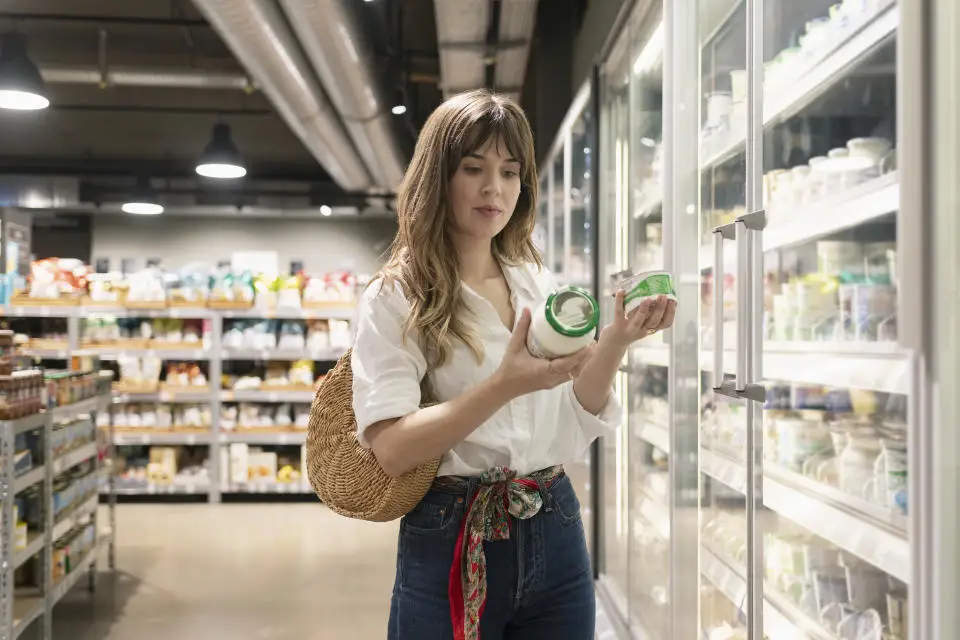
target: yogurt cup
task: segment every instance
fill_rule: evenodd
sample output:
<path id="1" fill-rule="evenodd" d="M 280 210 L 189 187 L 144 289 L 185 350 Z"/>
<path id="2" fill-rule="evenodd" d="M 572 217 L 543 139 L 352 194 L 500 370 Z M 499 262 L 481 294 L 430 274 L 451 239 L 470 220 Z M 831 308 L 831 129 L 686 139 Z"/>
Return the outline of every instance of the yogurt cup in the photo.
<path id="1" fill-rule="evenodd" d="M 677 301 L 672 275 L 665 271 L 649 271 L 629 276 L 620 281 L 619 287 L 625 291 L 624 305 L 627 315 L 640 306 L 645 299 L 661 295 L 671 300 Z"/>
<path id="2" fill-rule="evenodd" d="M 587 346 L 593 341 L 600 315 L 598 302 L 583 288 L 572 286 L 567 286 L 554 291 L 533 312 L 527 338 L 527 348 L 535 357 L 552 359 L 572 354 Z"/>

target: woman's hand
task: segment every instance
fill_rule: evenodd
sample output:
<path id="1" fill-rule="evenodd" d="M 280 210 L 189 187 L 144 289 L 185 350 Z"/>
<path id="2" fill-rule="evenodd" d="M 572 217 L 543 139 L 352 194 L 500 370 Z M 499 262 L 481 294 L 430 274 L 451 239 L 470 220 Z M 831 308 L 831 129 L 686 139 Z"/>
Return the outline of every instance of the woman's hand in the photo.
<path id="1" fill-rule="evenodd" d="M 671 326 L 674 320 L 676 311 L 676 302 L 664 296 L 651 297 L 644 301 L 628 315 L 625 312 L 624 301 L 625 293 L 622 289 L 616 293 L 614 320 L 602 330 L 600 339 L 601 343 L 608 343 L 626 349 L 630 344 Z"/>
<path id="2" fill-rule="evenodd" d="M 550 389 L 577 377 L 592 354 L 594 345 L 590 345 L 571 355 L 551 360 L 533 357 L 526 346 L 527 336 L 531 322 L 531 315 L 529 309 L 524 309 L 513 331 L 505 354 L 495 374 L 497 381 L 513 398 L 539 390 Z"/>

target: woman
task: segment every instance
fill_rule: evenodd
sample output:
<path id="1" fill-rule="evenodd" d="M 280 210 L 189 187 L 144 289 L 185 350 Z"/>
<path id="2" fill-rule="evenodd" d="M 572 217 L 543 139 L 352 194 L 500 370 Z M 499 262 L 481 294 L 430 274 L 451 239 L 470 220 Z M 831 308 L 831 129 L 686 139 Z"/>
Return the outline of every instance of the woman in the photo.
<path id="1" fill-rule="evenodd" d="M 359 442 L 372 448 L 384 471 L 396 477 L 431 459 L 442 458 L 435 486 L 402 522 L 388 636 L 392 640 L 463 639 L 590 640 L 594 637 L 595 595 L 577 496 L 559 464 L 582 457 L 593 439 L 618 426 L 621 409 L 610 388 L 629 343 L 671 325 L 676 307 L 665 299 L 651 300 L 628 318 L 624 315 L 623 292 L 617 292 L 615 321 L 603 329 L 597 343 L 570 356 L 552 360 L 534 359 L 525 346 L 531 311 L 557 286 L 532 243 L 538 193 L 532 133 L 522 110 L 511 100 L 480 90 L 457 95 L 440 106 L 426 122 L 398 195 L 399 228 L 388 262 L 361 299 L 352 366 Z M 440 403 L 421 409 L 421 387 Z"/>

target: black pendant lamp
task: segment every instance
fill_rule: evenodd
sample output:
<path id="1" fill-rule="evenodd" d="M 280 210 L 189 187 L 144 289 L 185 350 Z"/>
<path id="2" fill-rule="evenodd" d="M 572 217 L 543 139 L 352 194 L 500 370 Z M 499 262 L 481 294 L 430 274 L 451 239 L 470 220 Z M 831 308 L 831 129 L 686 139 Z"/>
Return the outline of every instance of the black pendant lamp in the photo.
<path id="1" fill-rule="evenodd" d="M 196 167 L 196 173 L 205 177 L 217 179 L 237 179 L 246 175 L 246 169 L 243 164 L 239 151 L 232 139 L 230 126 L 222 123 L 218 123 L 213 126 L 212 139 L 204 150 Z"/>
<path id="2" fill-rule="evenodd" d="M 121 206 L 122 211 L 129 214 L 138 215 L 161 215 L 164 211 L 164 207 L 159 201 L 149 182 L 148 178 L 142 177 L 138 179 L 136 188 L 130 199 Z"/>
<path id="3" fill-rule="evenodd" d="M 39 110 L 49 106 L 49 101 L 45 94 L 45 86 L 38 68 L 30 59 L 27 52 L 27 39 L 23 34 L 16 32 L 8 32 L 0 36 L 0 108 L 14 110 Z"/>

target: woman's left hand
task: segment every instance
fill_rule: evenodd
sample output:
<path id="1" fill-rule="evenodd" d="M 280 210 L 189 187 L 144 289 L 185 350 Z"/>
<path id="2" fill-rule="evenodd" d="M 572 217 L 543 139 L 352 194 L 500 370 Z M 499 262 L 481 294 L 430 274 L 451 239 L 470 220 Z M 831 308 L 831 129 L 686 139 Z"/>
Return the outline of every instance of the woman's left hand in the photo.
<path id="1" fill-rule="evenodd" d="M 600 341 L 611 343 L 624 348 L 636 341 L 649 336 L 661 330 L 669 328 L 673 323 L 676 311 L 676 302 L 664 296 L 650 297 L 628 315 L 624 311 L 624 302 L 625 292 L 621 290 L 616 293 L 614 320 L 601 331 Z"/>

